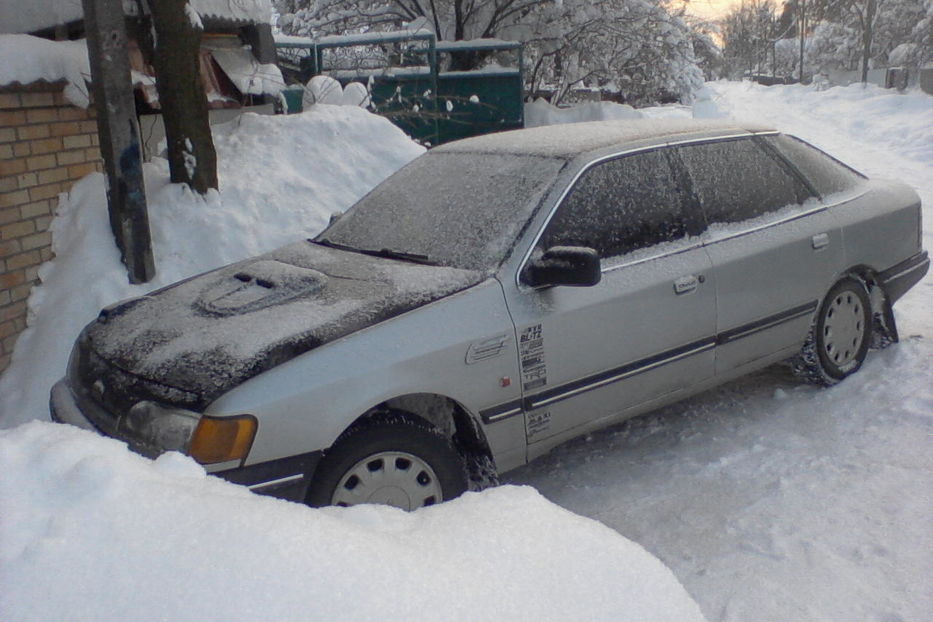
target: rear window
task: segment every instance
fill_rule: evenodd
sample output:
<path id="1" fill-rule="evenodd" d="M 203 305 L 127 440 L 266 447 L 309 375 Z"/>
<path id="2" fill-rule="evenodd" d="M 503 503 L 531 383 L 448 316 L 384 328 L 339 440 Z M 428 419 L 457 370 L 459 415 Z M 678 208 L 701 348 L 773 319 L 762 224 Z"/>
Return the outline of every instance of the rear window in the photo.
<path id="1" fill-rule="evenodd" d="M 766 141 L 797 167 L 821 196 L 826 196 L 831 194 L 848 190 L 863 182 L 865 177 L 832 157 L 796 137 L 784 135 L 766 137 Z"/>
<path id="2" fill-rule="evenodd" d="M 787 206 L 800 204 L 812 195 L 805 185 L 782 164 L 751 139 L 742 139 L 684 146 L 679 148 L 679 153 L 691 177 L 694 189 L 709 223 L 734 223 L 749 220 L 781 209 Z"/>

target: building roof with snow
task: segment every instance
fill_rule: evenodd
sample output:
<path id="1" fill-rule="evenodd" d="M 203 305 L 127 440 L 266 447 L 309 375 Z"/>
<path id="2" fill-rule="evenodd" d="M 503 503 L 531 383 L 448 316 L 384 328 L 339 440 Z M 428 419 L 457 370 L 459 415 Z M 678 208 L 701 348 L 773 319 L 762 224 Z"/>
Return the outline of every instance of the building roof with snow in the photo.
<path id="1" fill-rule="evenodd" d="M 0 58 L 5 59 L 0 65 L 0 88 L 42 82 L 52 83 L 63 82 L 65 98 L 77 107 L 87 107 L 89 102 L 87 83 L 90 79 L 90 72 L 87 48 L 84 40 L 74 41 L 53 41 L 25 34 L 0 34 Z"/>
<path id="2" fill-rule="evenodd" d="M 83 19 L 82 0 L 0 0 L 0 33 L 33 33 L 51 29 Z M 189 0 L 207 29 L 221 27 L 235 27 L 250 24 L 262 24 L 271 23 L 272 15 L 271 0 Z M 138 14 L 138 4 L 133 0 L 124 0 L 124 12 L 130 16 Z"/>

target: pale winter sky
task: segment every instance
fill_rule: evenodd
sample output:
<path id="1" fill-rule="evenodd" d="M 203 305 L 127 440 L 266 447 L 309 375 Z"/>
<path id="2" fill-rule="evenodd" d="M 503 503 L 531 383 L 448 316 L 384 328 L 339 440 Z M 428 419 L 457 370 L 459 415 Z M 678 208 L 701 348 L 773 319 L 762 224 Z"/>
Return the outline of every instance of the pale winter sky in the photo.
<path id="1" fill-rule="evenodd" d="M 687 12 L 698 17 L 709 19 L 714 19 L 720 17 L 734 5 L 740 4 L 742 0 L 687 0 Z"/>

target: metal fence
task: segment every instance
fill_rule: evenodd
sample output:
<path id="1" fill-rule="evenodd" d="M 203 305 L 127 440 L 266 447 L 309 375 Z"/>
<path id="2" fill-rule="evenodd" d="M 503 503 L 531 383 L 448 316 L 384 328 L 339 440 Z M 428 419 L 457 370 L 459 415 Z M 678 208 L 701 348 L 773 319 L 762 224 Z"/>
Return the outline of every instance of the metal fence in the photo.
<path id="1" fill-rule="evenodd" d="M 926 67 L 918 69 L 899 67 L 868 70 L 867 82 L 885 88 L 893 88 L 901 90 L 918 86 L 926 93 L 933 94 L 933 67 Z M 839 86 L 844 86 L 861 81 L 861 71 L 830 71 L 825 74 L 830 83 Z"/>

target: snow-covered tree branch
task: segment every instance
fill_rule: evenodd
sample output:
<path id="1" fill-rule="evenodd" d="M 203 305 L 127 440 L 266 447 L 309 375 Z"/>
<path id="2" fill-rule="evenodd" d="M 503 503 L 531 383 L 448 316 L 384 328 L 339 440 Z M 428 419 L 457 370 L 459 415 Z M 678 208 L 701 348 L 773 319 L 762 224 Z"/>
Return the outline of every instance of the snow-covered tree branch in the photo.
<path id="1" fill-rule="evenodd" d="M 665 98 L 689 100 L 693 91 L 702 84 L 702 74 L 694 55 L 691 31 L 681 17 L 669 10 L 665 0 L 316 0 L 297 0 L 295 12 L 284 14 L 279 23 L 287 33 L 309 36 L 406 28 L 427 28 L 435 32 L 439 40 L 466 40 L 492 37 L 525 42 L 529 71 L 526 85 L 531 92 L 544 88 L 553 93 L 552 101 L 559 101 L 571 89 L 578 86 L 613 89 L 628 102 L 650 102 Z M 468 70 L 480 68 L 491 59 L 489 54 L 452 54 L 451 70 Z"/>

